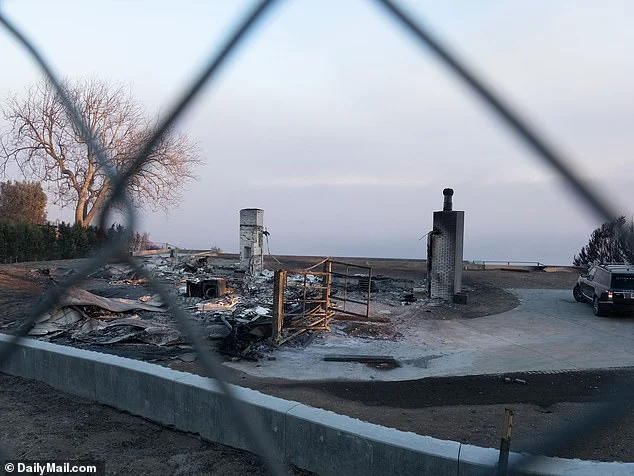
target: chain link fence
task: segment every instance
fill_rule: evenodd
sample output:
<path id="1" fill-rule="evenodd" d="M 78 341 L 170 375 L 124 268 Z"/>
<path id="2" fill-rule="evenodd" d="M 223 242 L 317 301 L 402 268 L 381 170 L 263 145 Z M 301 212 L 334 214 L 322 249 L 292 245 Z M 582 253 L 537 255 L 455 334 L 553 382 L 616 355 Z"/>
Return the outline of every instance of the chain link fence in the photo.
<path id="1" fill-rule="evenodd" d="M 136 228 L 137 218 L 134 205 L 126 191 L 130 181 L 162 137 L 198 96 L 202 89 L 215 79 L 223 65 L 277 2 L 273 0 L 266 0 L 258 3 L 248 11 L 224 44 L 210 56 L 205 66 L 182 93 L 172 108 L 153 132 L 152 136 L 134 156 L 127 169 L 117 172 L 96 138 L 89 131 L 76 105 L 69 98 L 60 79 L 44 56 L 4 13 L 0 10 L 0 23 L 6 32 L 20 45 L 39 67 L 61 97 L 68 116 L 87 139 L 89 145 L 96 153 L 100 164 L 107 172 L 112 185 L 112 192 L 100 217 L 100 227 L 104 226 L 111 210 L 123 210 L 126 233 L 107 243 L 98 254 L 66 280 L 43 295 L 10 341 L 0 347 L 0 365 L 10 358 L 20 340 L 25 337 L 40 315 L 56 305 L 67 290 L 81 282 L 93 271 L 114 259 L 125 261 L 145 277 L 169 307 L 199 354 L 201 363 L 208 376 L 215 379 L 230 405 L 236 425 L 248 438 L 273 475 L 284 475 L 285 471 L 263 428 L 251 421 L 247 421 L 241 408 L 241 403 L 223 377 L 223 369 L 219 361 L 203 344 L 201 334 L 168 290 L 126 252 L 131 235 Z M 544 139 L 484 81 L 478 77 L 420 22 L 390 0 L 374 0 L 414 41 L 430 50 L 444 66 L 483 102 L 484 106 L 493 110 L 524 145 L 533 150 L 542 161 L 555 170 L 574 193 L 603 221 L 609 221 L 618 216 L 601 196 L 574 172 L 570 162 Z M 551 454 L 574 445 L 578 437 L 586 438 L 610 416 L 617 416 L 626 411 L 626 404 L 634 397 L 634 392 L 626 381 L 613 388 L 613 397 L 610 403 L 597 408 L 569 426 L 553 433 L 550 438 L 534 443 L 531 454 L 541 454 L 547 449 Z M 509 471 L 517 470 L 531 462 L 531 455 L 514 462 Z"/>

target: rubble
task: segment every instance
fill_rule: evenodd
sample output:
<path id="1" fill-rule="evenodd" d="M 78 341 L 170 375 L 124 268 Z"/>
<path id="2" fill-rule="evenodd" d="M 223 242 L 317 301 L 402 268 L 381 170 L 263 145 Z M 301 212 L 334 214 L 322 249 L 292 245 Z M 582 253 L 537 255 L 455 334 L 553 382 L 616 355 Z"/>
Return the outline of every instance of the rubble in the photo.
<path id="1" fill-rule="evenodd" d="M 180 332 L 176 329 L 166 326 L 159 326 L 151 322 L 145 321 L 137 317 L 133 317 L 114 319 L 108 322 L 104 322 L 87 331 L 81 329 L 77 332 L 73 333 L 72 338 L 79 341 L 99 345 L 104 345 L 134 341 L 161 346 L 175 344 L 181 341 Z"/>
<path id="2" fill-rule="evenodd" d="M 231 334 L 232 329 L 229 328 L 221 322 L 219 323 L 211 323 L 207 328 L 208 334 L 208 338 L 212 340 L 217 339 L 223 339 L 227 337 Z"/>
<path id="3" fill-rule="evenodd" d="M 233 309 L 238 302 L 238 298 L 233 297 L 226 298 L 209 302 L 201 302 L 196 305 L 196 309 L 199 311 L 229 311 Z"/>
<path id="4" fill-rule="evenodd" d="M 176 358 L 184 362 L 194 362 L 197 358 L 197 354 L 194 352 L 188 352 L 190 353 L 185 353 L 178 356 Z"/>
<path id="5" fill-rule="evenodd" d="M 172 344 L 181 341 L 180 332 L 170 325 L 140 318 L 137 312 L 165 314 L 168 310 L 156 296 L 144 295 L 135 300 L 115 297 L 108 298 L 77 287 L 71 287 L 64 293 L 55 309 L 45 313 L 37 319 L 33 327 L 28 334 L 49 340 L 59 338 L 64 338 L 96 345 L 105 345 L 132 341 L 160 346 Z M 111 277 L 125 274 L 124 270 L 112 267 L 101 270 L 101 274 Z M 54 272 L 49 272 L 53 285 L 55 285 Z"/>
<path id="6" fill-rule="evenodd" d="M 225 278 L 215 277 L 214 278 L 202 279 L 191 279 L 186 281 L 186 293 L 189 297 L 212 298 L 216 298 L 224 296 L 226 293 L 226 282 Z"/>
<path id="7" fill-rule="evenodd" d="M 198 255 L 172 257 L 151 256 L 145 258 L 145 265 L 158 278 L 174 285 L 174 292 L 206 330 L 208 339 L 217 342 L 219 352 L 238 359 L 257 360 L 270 348 L 266 340 L 271 334 L 272 294 L 272 285 L 273 271 L 265 270 L 253 276 L 249 276 L 239 269 L 238 263 L 228 264 L 222 260 Z"/>
<path id="8" fill-rule="evenodd" d="M 341 316 L 342 322 L 333 322 L 335 333 L 362 338 L 397 338 L 387 311 L 381 311 L 382 316 L 369 316 L 368 290 L 372 290 L 372 299 L 393 306 L 401 306 L 407 299 L 420 300 L 422 283 L 382 276 L 371 276 L 370 268 L 327 260 L 305 270 L 285 270 L 286 283 L 282 291 L 281 333 L 275 334 L 274 323 L 278 323 L 274 305 L 274 271 L 265 269 L 258 273 L 248 274 L 235 263 L 211 253 L 149 255 L 139 259 L 142 266 L 168 287 L 194 320 L 203 328 L 210 343 L 217 346 L 219 352 L 233 359 L 257 360 L 263 358 L 274 348 L 291 341 L 297 346 L 307 345 L 315 336 L 314 330 L 330 329 L 330 320 L 336 315 Z M 58 309 L 42 317 L 30 333 L 44 339 L 68 339 L 92 345 L 117 345 L 139 343 L 160 347 L 172 345 L 174 351 L 187 340 L 177 328 L 168 308 L 144 286 L 145 280 L 125 264 L 109 264 L 91 274 L 110 298 L 77 287 L 72 289 L 62 298 Z M 325 289 L 330 289 L 328 310 L 324 315 L 323 306 Z M 340 267 L 328 272 L 320 271 L 329 263 Z M 350 273 L 349 268 L 366 270 L 364 275 Z M 54 268 L 41 273 L 53 278 L 56 274 Z M 192 355 L 184 354 L 183 361 L 192 361 Z M 115 297 L 119 292 L 135 298 Z M 130 294 L 128 286 L 138 290 Z M 170 358 L 180 358 L 172 352 Z"/>
<path id="9" fill-rule="evenodd" d="M 141 302 L 123 298 L 110 298 L 102 297 L 80 288 L 72 287 L 66 291 L 59 303 L 60 307 L 94 306 L 115 313 L 119 313 L 137 310 L 144 310 L 154 312 L 166 312 L 167 308 L 161 307 L 160 303 L 148 304 L 149 300 L 146 302 Z"/>
<path id="10" fill-rule="evenodd" d="M 46 313 L 36 320 L 35 326 L 29 331 L 29 335 L 36 336 L 43 336 L 51 334 L 58 335 L 63 332 L 69 327 L 84 319 L 84 318 L 80 311 L 72 308 L 62 308 Z"/>
<path id="11" fill-rule="evenodd" d="M 134 341 L 162 346 L 176 343 L 180 341 L 180 332 L 170 326 L 158 324 L 140 319 L 138 315 L 119 317 L 112 315 L 106 320 L 90 317 L 79 309 L 72 307 L 63 307 L 45 314 L 37 320 L 36 325 L 29 331 L 29 335 L 43 337 L 50 339 L 65 334 L 74 340 L 97 345 L 104 345 Z"/>

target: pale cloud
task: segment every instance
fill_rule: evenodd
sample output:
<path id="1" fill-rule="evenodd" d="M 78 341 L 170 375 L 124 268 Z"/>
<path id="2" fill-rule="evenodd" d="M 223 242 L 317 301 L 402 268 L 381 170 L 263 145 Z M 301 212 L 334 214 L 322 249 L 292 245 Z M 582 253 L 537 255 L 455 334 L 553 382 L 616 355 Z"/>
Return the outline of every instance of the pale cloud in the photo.
<path id="1" fill-rule="evenodd" d="M 401 177 L 361 176 L 352 175 L 334 176 L 304 176 L 270 177 L 263 181 L 261 177 L 256 180 L 252 179 L 247 181 L 248 186 L 258 188 L 272 188 L 299 189 L 317 187 L 357 187 L 364 188 L 368 187 L 377 188 L 411 188 L 436 187 L 448 180 L 447 175 L 435 174 L 423 178 Z M 465 179 L 451 180 L 451 184 L 458 185 L 469 183 L 476 183 L 482 186 L 490 186 L 500 184 L 516 185 L 523 184 L 538 184 L 549 183 L 553 181 L 552 175 L 536 171 L 529 171 L 525 174 L 517 173 L 507 176 L 492 174 L 484 175 L 479 179 L 474 181 Z"/>
<path id="2" fill-rule="evenodd" d="M 295 188 L 318 187 L 366 187 L 385 188 L 400 187 L 415 188 L 433 185 L 433 181 L 428 179 L 419 179 L 392 177 L 387 178 L 372 176 L 338 176 L 316 177 L 278 177 L 262 181 L 260 180 L 251 182 L 251 186 L 255 186 L 273 188 Z"/>

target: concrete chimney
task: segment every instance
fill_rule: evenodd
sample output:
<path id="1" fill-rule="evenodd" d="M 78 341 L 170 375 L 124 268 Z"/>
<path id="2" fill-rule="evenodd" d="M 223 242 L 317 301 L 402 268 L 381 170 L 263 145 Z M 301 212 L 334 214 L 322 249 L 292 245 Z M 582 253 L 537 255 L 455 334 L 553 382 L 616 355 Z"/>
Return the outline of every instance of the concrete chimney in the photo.
<path id="1" fill-rule="evenodd" d="M 264 253 L 263 236 L 263 210 L 254 208 L 240 209 L 240 229 L 239 233 L 240 245 L 240 268 L 251 274 L 260 273 L 263 268 L 263 257 Z"/>

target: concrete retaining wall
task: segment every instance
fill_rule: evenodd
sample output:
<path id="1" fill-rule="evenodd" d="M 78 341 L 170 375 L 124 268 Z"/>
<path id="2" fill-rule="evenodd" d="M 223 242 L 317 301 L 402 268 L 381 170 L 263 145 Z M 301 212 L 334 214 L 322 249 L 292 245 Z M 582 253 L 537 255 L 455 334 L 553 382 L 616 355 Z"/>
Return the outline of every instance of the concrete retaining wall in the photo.
<path id="1" fill-rule="evenodd" d="M 258 420 L 267 428 L 282 460 L 321 475 L 357 475 L 361 476 L 393 474 L 404 475 L 490 475 L 497 460 L 497 451 L 395 430 L 267 395 L 252 390 L 233 386 L 251 420 Z M 61 391 L 84 397 L 181 430 L 197 433 L 208 440 L 241 449 L 252 450 L 247 439 L 236 431 L 224 398 L 213 380 L 144 362 L 27 339 L 22 341 L 10 360 L 0 370 L 8 374 L 41 381 Z M 529 468 L 513 474 L 524 475 L 634 475 L 634 464 L 590 462 L 555 458 L 538 458 Z M 8 337 L 0 334 L 0 346 L 8 341 Z M 521 456 L 512 453 L 511 462 Z"/>

